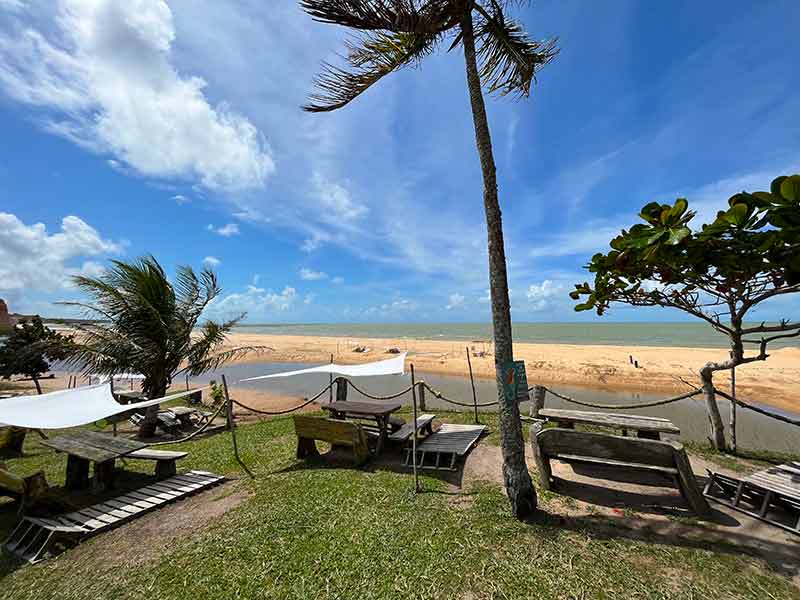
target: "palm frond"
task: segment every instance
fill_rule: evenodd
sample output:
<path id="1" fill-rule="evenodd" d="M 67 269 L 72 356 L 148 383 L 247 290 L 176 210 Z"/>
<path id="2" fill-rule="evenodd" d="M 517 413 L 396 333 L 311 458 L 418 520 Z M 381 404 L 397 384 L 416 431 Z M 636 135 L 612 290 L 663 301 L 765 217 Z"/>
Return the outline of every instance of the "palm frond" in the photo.
<path id="1" fill-rule="evenodd" d="M 322 112 L 335 110 L 344 106 L 360 95 L 385 76 L 403 67 L 416 64 L 434 50 L 441 34 L 389 33 L 378 32 L 347 42 L 349 70 L 323 62 L 323 73 L 315 79 L 316 92 L 310 95 L 310 102 L 302 107 L 306 112 Z"/>
<path id="2" fill-rule="evenodd" d="M 315 20 L 326 23 L 335 24 L 355 29 L 376 31 L 380 30 L 398 33 L 437 34 L 456 24 L 460 9 L 457 2 L 450 0 L 429 0 L 425 1 L 409 0 L 301 0 L 299 6 Z"/>
<path id="3" fill-rule="evenodd" d="M 536 72 L 542 67 L 547 64 L 558 54 L 557 39 L 539 41 L 530 39 L 520 24 L 504 15 L 503 6 L 510 3 L 492 0 L 492 9 L 488 10 L 479 4 L 473 3 L 479 15 L 476 36 L 479 40 L 478 56 L 481 80 L 490 93 L 498 92 L 502 95 L 513 94 L 524 97 L 529 95 L 531 83 L 535 80 Z"/>

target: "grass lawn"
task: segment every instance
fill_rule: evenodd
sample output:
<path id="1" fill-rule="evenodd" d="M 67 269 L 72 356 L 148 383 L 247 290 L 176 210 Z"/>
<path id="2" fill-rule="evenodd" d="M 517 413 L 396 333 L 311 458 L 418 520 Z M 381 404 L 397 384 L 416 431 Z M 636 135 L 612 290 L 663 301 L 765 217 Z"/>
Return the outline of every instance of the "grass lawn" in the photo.
<path id="1" fill-rule="evenodd" d="M 122 563 L 104 549 L 106 533 L 86 542 L 93 560 L 76 560 L 77 549 L 34 566 L 21 567 L 6 555 L 0 557 L 0 598 L 172 599 L 231 598 L 458 598 L 714 598 L 800 598 L 800 590 L 760 560 L 738 554 L 731 547 L 700 548 L 694 543 L 661 544 L 618 537 L 591 524 L 566 527 L 558 514 L 563 501 L 551 493 L 540 496 L 542 513 L 533 523 L 519 523 L 510 517 L 507 502 L 498 484 L 475 482 L 456 493 L 435 477 L 423 477 L 425 492 L 414 496 L 411 476 L 400 472 L 299 463 L 294 457 L 295 441 L 291 419 L 285 418 L 238 427 L 237 434 L 242 457 L 256 476 L 251 481 L 232 459 L 228 432 L 184 444 L 191 455 L 179 464 L 182 469 L 201 469 L 242 477 L 234 486 L 247 493 L 246 499 L 208 525 L 182 537 L 164 551 L 148 552 L 152 540 L 140 539 L 140 553 L 150 557 L 133 565 Z M 63 483 L 65 458 L 38 446 L 35 435 L 28 436 L 26 457 L 6 461 L 15 473 L 27 474 L 44 468 L 50 483 Z M 0 535 L 5 535 L 16 519 L 12 511 L 0 506 Z M 130 462 L 128 468 L 152 469 L 152 464 Z M 469 415 L 447 415 L 448 421 L 467 420 Z M 480 443 L 498 444 L 496 432 Z"/>

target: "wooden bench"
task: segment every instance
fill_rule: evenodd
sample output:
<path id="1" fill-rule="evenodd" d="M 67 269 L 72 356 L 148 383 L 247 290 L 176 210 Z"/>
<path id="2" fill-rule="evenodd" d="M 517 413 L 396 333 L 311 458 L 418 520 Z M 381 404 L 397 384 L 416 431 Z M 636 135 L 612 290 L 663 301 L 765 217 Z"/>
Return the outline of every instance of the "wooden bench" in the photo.
<path id="1" fill-rule="evenodd" d="M 369 459 L 370 453 L 366 433 L 361 425 L 348 421 L 318 417 L 295 415 L 294 420 L 295 430 L 298 437 L 297 458 L 302 459 L 320 455 L 315 445 L 315 440 L 326 441 L 333 445 L 347 446 L 352 448 L 356 466 L 362 465 Z"/>
<path id="2" fill-rule="evenodd" d="M 566 462 L 592 463 L 665 474 L 671 478 L 692 510 L 700 516 L 710 513 L 710 508 L 699 489 L 683 446 L 676 442 L 634 438 L 556 428 L 542 429 L 542 424 L 534 424 L 531 428 L 531 443 L 543 489 L 550 490 L 552 475 L 550 460 L 557 459 Z"/>
<path id="3" fill-rule="evenodd" d="M 156 462 L 155 475 L 160 478 L 164 478 L 172 476 L 176 474 L 176 461 L 187 456 L 187 452 L 166 451 L 146 449 L 142 449 L 132 452 L 123 458 L 127 459 L 148 460 Z"/>
<path id="4" fill-rule="evenodd" d="M 436 415 L 432 414 L 422 414 L 417 417 L 416 422 L 416 427 L 411 423 L 406 423 L 395 432 L 388 437 L 389 440 L 395 442 L 405 442 L 410 439 L 414 432 L 422 432 L 429 435 L 433 433 L 432 428 L 433 421 Z"/>
<path id="5" fill-rule="evenodd" d="M 7 470 L 5 463 L 0 463 L 0 496 L 7 496 L 21 501 L 21 511 L 25 507 L 28 502 L 34 501 L 43 495 L 48 491 L 49 487 L 43 472 L 39 471 L 27 477 L 20 477 Z"/>

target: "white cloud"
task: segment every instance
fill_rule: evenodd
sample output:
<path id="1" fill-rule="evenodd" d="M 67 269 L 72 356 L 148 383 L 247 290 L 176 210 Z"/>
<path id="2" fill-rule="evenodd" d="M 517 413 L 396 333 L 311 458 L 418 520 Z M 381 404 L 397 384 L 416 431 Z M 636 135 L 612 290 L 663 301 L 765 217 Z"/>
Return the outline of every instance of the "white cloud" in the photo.
<path id="1" fill-rule="evenodd" d="M 221 227 L 216 227 L 211 224 L 207 225 L 206 229 L 224 237 L 229 237 L 240 234 L 240 230 L 238 224 L 233 223 L 229 223 Z"/>
<path id="2" fill-rule="evenodd" d="M 212 190 L 233 191 L 261 187 L 275 168 L 270 152 L 255 126 L 223 102 L 212 108 L 204 92 L 207 83 L 200 78 L 179 73 L 173 64 L 172 47 L 176 35 L 172 12 L 164 0 L 132 0 L 124 3 L 111 0 L 61 0 L 54 16 L 37 26 L 16 22 L 12 32 L 0 33 L 0 86 L 17 101 L 44 109 L 41 119 L 45 128 L 95 152 L 108 154 L 147 177 L 194 179 Z"/>
<path id="3" fill-rule="evenodd" d="M 275 292 L 252 285 L 248 285 L 245 292 L 230 294 L 213 301 L 208 310 L 211 315 L 230 315 L 245 312 L 251 315 L 268 315 L 288 311 L 296 304 L 298 297 L 296 289 L 288 285 L 280 292 Z"/>
<path id="4" fill-rule="evenodd" d="M 304 298 L 303 303 L 306 305 L 310 305 L 316 297 L 316 295 L 314 294 L 307 294 Z"/>
<path id="5" fill-rule="evenodd" d="M 322 216 L 333 221 L 354 221 L 366 215 L 368 211 L 367 207 L 354 201 L 350 192 L 343 186 L 327 179 L 320 172 L 315 172 L 312 177 L 312 196 L 318 203 L 321 210 L 326 213 Z"/>
<path id="6" fill-rule="evenodd" d="M 53 291 L 69 287 L 69 275 L 81 274 L 96 276 L 102 274 L 104 268 L 96 261 L 84 261 L 79 268 L 70 264 L 82 257 L 93 257 L 122 252 L 122 245 L 102 237 L 98 231 L 76 216 L 67 216 L 62 219 L 60 232 L 49 234 L 44 224 L 38 223 L 27 225 L 11 213 L 0 213 L 0 291 L 25 290 Z"/>
<path id="7" fill-rule="evenodd" d="M 465 297 L 458 293 L 454 293 L 449 295 L 449 303 L 445 306 L 446 310 L 452 310 L 458 308 L 463 307 L 465 299 Z"/>
<path id="8" fill-rule="evenodd" d="M 329 276 L 325 272 L 317 271 L 312 270 L 307 268 L 302 268 L 299 273 L 301 280 L 312 281 L 325 279 Z"/>
<path id="9" fill-rule="evenodd" d="M 564 289 L 562 284 L 554 282 L 550 280 L 545 280 L 538 284 L 531 284 L 526 293 L 527 298 L 530 303 L 529 309 L 536 311 L 543 310 L 551 306 L 552 302 L 558 297 L 563 295 Z"/>
<path id="10" fill-rule="evenodd" d="M 189 197 L 179 194 L 178 194 L 171 197 L 171 200 L 175 201 L 178 205 L 182 205 L 187 204 L 191 202 L 191 200 Z"/>
<path id="11" fill-rule="evenodd" d="M 206 256 L 202 261 L 204 264 L 212 267 L 217 266 L 221 264 L 221 260 L 213 256 Z"/>
<path id="12" fill-rule="evenodd" d="M 344 283 L 344 278 L 340 276 L 335 276 L 337 277 L 333 277 L 331 281 L 332 281 L 333 284 L 339 285 Z"/>

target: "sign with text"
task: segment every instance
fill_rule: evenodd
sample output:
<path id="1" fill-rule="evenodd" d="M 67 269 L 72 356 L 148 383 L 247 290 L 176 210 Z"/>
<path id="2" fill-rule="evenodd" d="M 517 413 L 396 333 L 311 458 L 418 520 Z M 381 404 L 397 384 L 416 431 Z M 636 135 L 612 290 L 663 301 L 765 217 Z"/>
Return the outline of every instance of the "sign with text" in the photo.
<path id="1" fill-rule="evenodd" d="M 512 361 L 504 364 L 503 369 L 503 378 L 504 394 L 506 398 L 511 401 L 523 402 L 529 400 L 527 376 L 524 361 Z"/>

